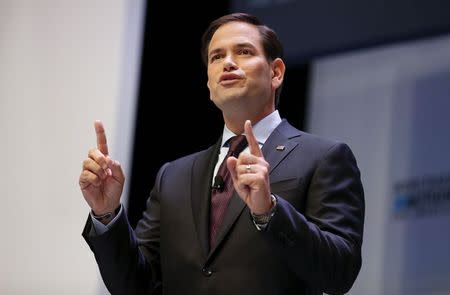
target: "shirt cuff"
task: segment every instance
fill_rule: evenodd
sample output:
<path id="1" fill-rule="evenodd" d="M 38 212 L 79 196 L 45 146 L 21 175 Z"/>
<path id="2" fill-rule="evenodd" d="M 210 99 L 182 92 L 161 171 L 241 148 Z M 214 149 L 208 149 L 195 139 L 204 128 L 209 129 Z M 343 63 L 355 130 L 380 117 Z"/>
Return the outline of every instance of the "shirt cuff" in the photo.
<path id="1" fill-rule="evenodd" d="M 120 207 L 119 211 L 115 217 L 107 224 L 105 225 L 101 222 L 96 219 L 93 215 L 92 210 L 91 210 L 90 214 L 92 222 L 92 228 L 90 232 L 90 236 L 92 236 L 101 235 L 109 230 L 115 223 L 119 217 L 122 213 L 123 209 L 123 207 L 121 204 Z"/>

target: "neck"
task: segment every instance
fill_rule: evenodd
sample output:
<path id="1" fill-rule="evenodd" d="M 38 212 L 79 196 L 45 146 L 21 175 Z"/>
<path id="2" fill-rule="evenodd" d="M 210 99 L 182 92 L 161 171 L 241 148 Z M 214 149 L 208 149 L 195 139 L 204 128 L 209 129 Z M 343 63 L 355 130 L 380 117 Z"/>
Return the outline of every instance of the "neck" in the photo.
<path id="1" fill-rule="evenodd" d="M 238 135 L 244 133 L 244 124 L 246 120 L 250 120 L 252 125 L 253 126 L 261 120 L 270 114 L 276 109 L 272 108 L 269 108 L 263 111 L 255 113 L 247 112 L 239 112 L 227 113 L 223 113 L 224 122 L 229 130 Z"/>

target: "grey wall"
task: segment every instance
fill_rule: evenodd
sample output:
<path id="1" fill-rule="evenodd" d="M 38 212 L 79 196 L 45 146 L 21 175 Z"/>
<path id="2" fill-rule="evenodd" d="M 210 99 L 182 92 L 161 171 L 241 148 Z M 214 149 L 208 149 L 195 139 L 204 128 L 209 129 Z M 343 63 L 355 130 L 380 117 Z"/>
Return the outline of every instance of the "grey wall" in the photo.
<path id="1" fill-rule="evenodd" d="M 0 289 L 0 294 L 99 294 L 98 270 L 93 256 L 80 235 L 89 210 L 81 195 L 78 185 L 82 162 L 89 148 L 94 147 L 96 142 L 92 121 L 99 119 L 104 121 L 110 145 L 111 154 L 129 168 L 128 149 L 133 127 L 135 85 L 138 74 L 141 24 L 144 1 L 104 0 L 61 1 L 57 0 L 2 0 L 0 4 L 0 147 L 1 164 L 0 175 L 1 198 Z"/>

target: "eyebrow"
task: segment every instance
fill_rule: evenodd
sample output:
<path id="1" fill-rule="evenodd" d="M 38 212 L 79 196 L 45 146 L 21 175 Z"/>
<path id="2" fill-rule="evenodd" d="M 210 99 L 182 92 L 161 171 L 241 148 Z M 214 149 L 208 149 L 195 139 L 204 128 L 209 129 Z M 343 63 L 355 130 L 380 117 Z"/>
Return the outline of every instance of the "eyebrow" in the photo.
<path id="1" fill-rule="evenodd" d="M 222 48 L 217 48 L 209 52 L 208 56 L 209 58 L 213 55 L 220 52 L 221 50 L 222 52 Z"/>
<path id="2" fill-rule="evenodd" d="M 238 48 L 250 48 L 256 50 L 256 48 L 252 43 L 248 42 L 244 42 L 240 43 L 233 45 L 233 47 Z M 219 52 L 223 51 L 223 48 L 217 48 L 209 52 L 208 57 L 210 57 L 215 54 Z"/>
<path id="3" fill-rule="evenodd" d="M 256 49 L 254 45 L 252 43 L 248 42 L 242 42 L 244 43 L 240 43 L 236 44 L 236 47 L 239 48 L 248 47 Z"/>

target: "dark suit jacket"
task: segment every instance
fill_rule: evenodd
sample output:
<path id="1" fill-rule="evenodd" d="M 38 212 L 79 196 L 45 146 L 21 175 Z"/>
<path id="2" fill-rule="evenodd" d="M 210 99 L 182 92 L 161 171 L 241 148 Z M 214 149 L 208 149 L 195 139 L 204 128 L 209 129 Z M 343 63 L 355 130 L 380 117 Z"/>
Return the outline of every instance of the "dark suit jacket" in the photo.
<path id="1" fill-rule="evenodd" d="M 340 294 L 349 291 L 361 267 L 361 250 L 364 216 L 364 198 L 360 175 L 354 156 L 347 145 L 323 139 L 300 131 L 283 121 L 268 138 L 262 149 L 265 158 L 270 164 L 271 192 L 278 197 L 276 212 L 265 231 L 258 231 L 252 221 L 249 210 L 237 194 L 233 195 L 214 249 L 209 249 L 208 242 L 209 207 L 212 175 L 220 146 L 220 142 L 206 150 L 187 156 L 166 164 L 159 171 L 145 211 L 135 230 L 130 227 L 125 214 L 121 216 L 107 233 L 93 237 L 88 234 L 92 225 L 89 217 L 83 235 L 94 253 L 106 285 L 112 294 L 153 294 L 181 294 L 252 294 L 256 295 L 273 294 Z"/>

